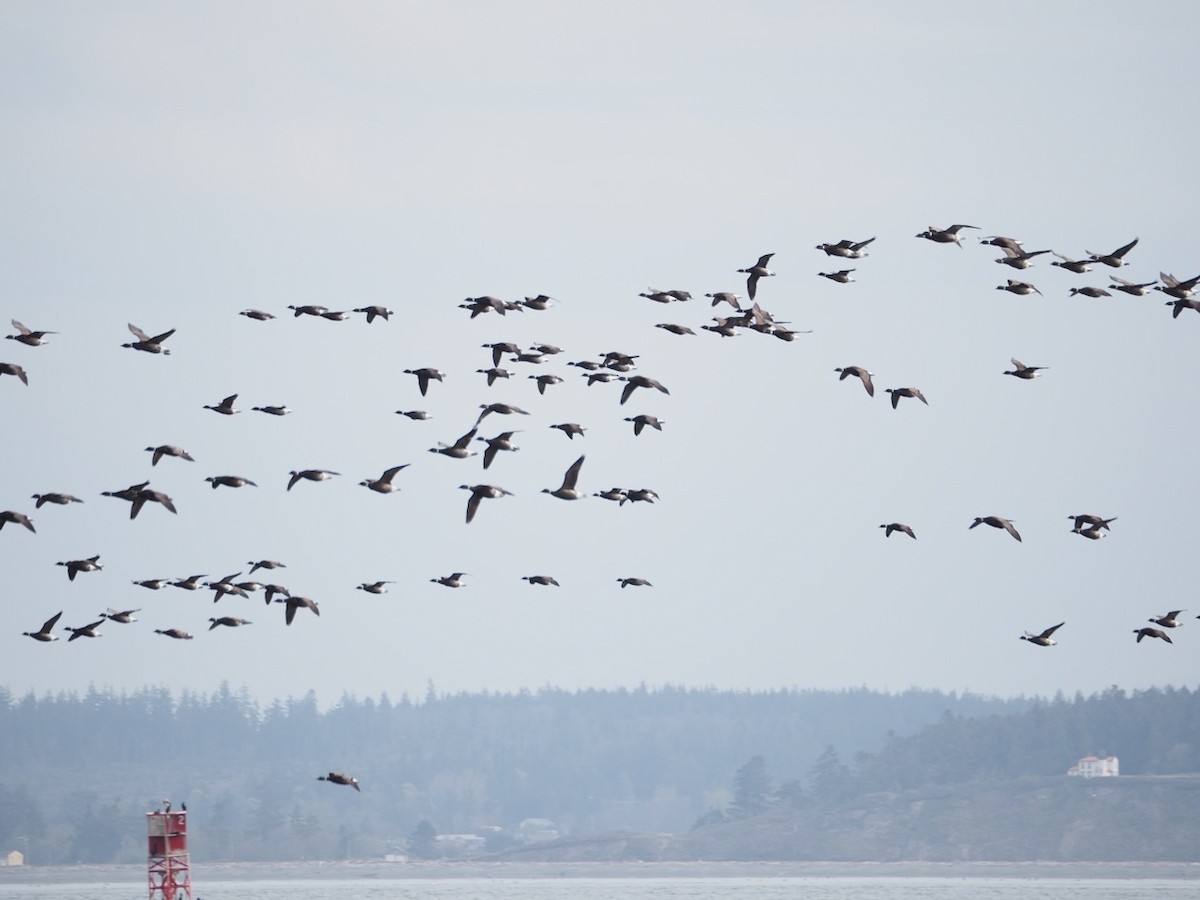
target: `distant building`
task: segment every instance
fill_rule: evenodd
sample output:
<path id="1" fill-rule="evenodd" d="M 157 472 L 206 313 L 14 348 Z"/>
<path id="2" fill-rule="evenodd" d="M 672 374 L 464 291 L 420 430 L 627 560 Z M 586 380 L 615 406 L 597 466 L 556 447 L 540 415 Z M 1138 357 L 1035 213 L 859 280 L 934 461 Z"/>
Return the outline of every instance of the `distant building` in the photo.
<path id="1" fill-rule="evenodd" d="M 1116 777 L 1119 773 L 1119 762 L 1115 756 L 1101 758 L 1091 755 L 1082 758 L 1066 772 L 1070 776 L 1081 776 L 1085 778 L 1100 777 Z"/>
<path id="2" fill-rule="evenodd" d="M 6 855 L 3 859 L 4 865 L 9 866 L 20 866 L 24 865 L 24 855 L 21 851 L 13 850 Z"/>

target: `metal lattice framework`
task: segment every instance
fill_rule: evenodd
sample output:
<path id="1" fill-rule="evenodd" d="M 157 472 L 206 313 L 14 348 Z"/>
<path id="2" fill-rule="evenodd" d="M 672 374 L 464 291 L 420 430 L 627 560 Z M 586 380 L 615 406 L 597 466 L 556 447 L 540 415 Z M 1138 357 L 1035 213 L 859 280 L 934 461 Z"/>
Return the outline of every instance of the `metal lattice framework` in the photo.
<path id="1" fill-rule="evenodd" d="M 192 900 L 189 853 L 187 843 L 187 811 L 171 812 L 167 803 L 166 810 L 147 813 L 148 839 L 148 880 L 149 900 Z"/>

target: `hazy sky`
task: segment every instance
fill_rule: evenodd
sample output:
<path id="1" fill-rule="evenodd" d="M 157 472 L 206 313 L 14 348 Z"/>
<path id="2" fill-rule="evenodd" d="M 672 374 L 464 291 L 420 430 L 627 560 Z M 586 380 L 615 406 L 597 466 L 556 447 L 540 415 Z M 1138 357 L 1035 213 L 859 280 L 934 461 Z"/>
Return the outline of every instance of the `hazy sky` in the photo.
<path id="1" fill-rule="evenodd" d="M 1200 274 L 1194 227 L 1196 126 L 1188 119 L 1200 10 L 1191 4 L 697 3 L 205 3 L 8 3 L 0 5 L 0 319 L 59 332 L 43 347 L 0 344 L 0 360 L 25 366 L 30 386 L 1 375 L 3 508 L 31 514 L 37 535 L 9 523 L 0 532 L 0 579 L 8 623 L 0 637 L 0 683 L 18 692 L 155 685 L 211 691 L 224 679 L 266 700 L 315 689 L 324 705 L 342 696 L 554 686 L 932 687 L 1008 695 L 1196 683 L 1200 654 L 1195 581 L 1200 315 L 1172 316 L 1162 297 L 1069 298 L 1069 287 Z M 285 628 L 282 605 L 131 585 L 135 578 L 230 575 L 265 557 L 288 564 L 269 578 L 321 604 Z M 775 252 L 757 299 L 806 334 L 789 343 L 748 331 L 728 340 L 700 330 L 713 314 L 704 293 L 746 290 L 739 269 Z M 995 233 L 1078 258 L 1141 238 L 1124 268 L 1072 275 L 1039 256 L 1024 274 L 996 264 Z M 427 452 L 469 430 L 483 402 L 515 403 L 532 415 L 485 418 L 479 435 L 523 429 L 490 469 Z M 621 407 L 619 383 L 587 386 L 573 362 L 613 350 L 638 355 L 638 371 L 667 385 L 670 395 L 642 389 Z M 488 342 L 553 342 L 565 352 L 487 388 Z M 580 489 L 654 488 L 659 503 L 567 502 L 542 494 L 584 452 Z M 516 300 L 544 292 L 561 301 L 552 310 L 469 317 L 457 304 L 481 294 Z M 289 303 L 345 309 L 383 303 L 396 315 L 372 324 L 291 317 Z M 177 517 L 151 503 L 131 522 L 128 503 L 99 495 L 145 479 L 175 498 Z M 87 624 L 106 608 L 141 608 L 135 625 L 103 624 L 100 639 L 66 642 L 62 626 Z M 1191 606 L 1173 647 L 1131 635 L 1150 616 Z M 127 351 L 127 323 L 170 337 L 170 357 Z M 868 258 L 839 265 L 814 245 L 875 236 Z M 1073 513 L 1120 517 L 1100 542 L 1070 533 Z M 511 490 L 464 524 L 468 483 Z M 962 249 L 913 238 L 920 230 L 967 223 Z M 357 483 L 403 462 L 397 494 L 377 495 Z M 329 468 L 342 476 L 285 490 L 290 469 Z M 875 372 L 876 397 L 832 371 L 854 363 Z M 968 524 L 987 514 L 1013 518 L 1025 540 Z M 196 460 L 151 463 L 145 446 L 181 444 Z M 59 562 L 98 555 L 104 568 L 69 582 Z M 693 301 L 662 306 L 637 296 L 649 288 L 690 290 Z M 1012 357 L 1050 369 L 1033 382 L 1003 376 Z M 72 492 L 85 503 L 34 509 L 33 493 Z M 23 638 L 61 608 L 58 643 Z M 445 371 L 423 399 L 406 367 Z M 624 417 L 646 412 L 666 423 L 635 438 Z M 1051 649 L 1017 640 L 1065 619 Z M 926 394 L 893 410 L 883 389 L 907 385 Z M 205 477 L 242 474 L 259 487 L 210 489 Z M 237 391 L 240 414 L 224 418 L 202 407 Z M 1010 276 L 1037 284 L 1044 297 L 996 291 Z M 252 627 L 206 631 L 214 615 L 247 617 Z M 919 538 L 884 537 L 879 523 L 909 522 Z M 472 573 L 458 591 L 429 582 L 456 570 Z M 548 426 L 568 420 L 589 428 L 573 441 Z M 383 597 L 354 589 L 377 578 L 395 582 Z M 530 373 L 564 377 L 540 397 Z M 152 633 L 172 626 L 195 633 L 190 643 Z M 252 306 L 280 316 L 264 323 L 237 315 Z M 816 273 L 855 267 L 845 286 Z M 653 328 L 662 322 L 689 324 L 696 337 Z M 623 576 L 647 577 L 654 587 L 620 589 Z M 554 575 L 561 588 L 527 585 L 533 574 Z M 416 407 L 434 416 L 423 423 L 393 414 Z M 287 403 L 283 419 L 250 409 Z"/>

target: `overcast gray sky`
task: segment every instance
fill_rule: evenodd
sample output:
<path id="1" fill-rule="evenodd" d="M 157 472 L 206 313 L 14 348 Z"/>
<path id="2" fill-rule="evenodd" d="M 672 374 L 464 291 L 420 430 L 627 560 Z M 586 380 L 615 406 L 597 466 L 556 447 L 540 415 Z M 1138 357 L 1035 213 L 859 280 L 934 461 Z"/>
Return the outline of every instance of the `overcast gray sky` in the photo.
<path id="1" fill-rule="evenodd" d="M 315 689 L 324 705 L 341 696 L 554 686 L 926 687 L 1011 695 L 1196 683 L 1200 634 L 1194 576 L 1199 315 L 1172 316 L 1161 295 L 1088 300 L 1068 288 L 1200 274 L 1194 230 L 1196 126 L 1188 120 L 1200 10 L 1189 4 L 708 3 L 282 3 L 6 3 L 1 7 L 0 318 L 55 332 L 44 347 L 0 344 L 0 360 L 25 366 L 30 385 L 0 376 L 5 478 L 0 508 L 31 514 L 37 534 L 8 523 L 0 534 L 6 629 L 0 637 L 0 681 L 16 692 L 155 685 L 210 691 L 225 679 L 265 700 Z M 234 574 L 261 557 L 286 562 L 270 579 L 320 603 L 285 628 L 282 605 L 131 585 L 132 579 Z M 748 331 L 728 340 L 699 329 L 713 314 L 704 293 L 746 290 L 740 269 L 770 251 L 775 275 L 759 282 L 759 303 L 806 334 L 789 343 Z M 1072 275 L 1039 256 L 1024 274 L 996 264 L 995 233 L 1078 258 L 1141 238 L 1124 268 Z M 523 429 L 489 469 L 427 452 L 469 430 L 482 403 L 515 403 L 532 415 L 485 418 L 478 434 Z M 671 393 L 640 389 L 621 407 L 620 383 L 587 387 L 573 361 L 624 351 Z M 565 352 L 487 388 L 488 342 L 553 342 Z M 542 494 L 584 452 L 580 489 L 654 488 L 659 503 L 567 502 Z M 457 304 L 483 294 L 513 301 L 544 292 L 561 301 L 550 310 L 469 317 Z M 175 498 L 177 517 L 152 503 L 130 522 L 127 503 L 99 495 L 145 479 Z M 291 317 L 289 303 L 344 309 L 382 303 L 396 312 L 387 323 Z M 1132 637 L 1149 616 L 1192 606 L 1173 646 Z M 99 640 L 64 640 L 106 608 L 140 608 L 137 624 L 104 623 Z M 167 357 L 126 350 L 128 322 L 155 334 L 175 327 Z M 814 249 L 816 243 L 876 237 L 867 258 L 843 264 Z M 1104 541 L 1071 534 L 1074 513 L 1120 517 Z M 509 489 L 465 525 L 466 483 Z M 961 249 L 913 238 L 926 227 L 970 224 Z M 61 608 L 64 641 L 43 645 L 21 635 Z M 396 494 L 378 495 L 357 484 L 403 462 Z M 285 490 L 290 469 L 329 468 L 342 476 Z M 875 372 L 876 397 L 832 371 L 854 363 Z M 987 514 L 1013 518 L 1024 540 L 968 524 Z M 69 582 L 59 562 L 98 555 L 104 568 Z M 181 444 L 196 458 L 151 464 L 145 446 Z M 637 295 L 650 288 L 690 290 L 693 301 L 661 306 Z M 1003 376 L 1011 357 L 1050 368 L 1032 382 Z M 34 509 L 33 493 L 72 492 L 85 503 Z M 635 438 L 624 417 L 646 412 L 666 423 Z M 445 371 L 423 399 L 407 367 Z M 209 489 L 205 477 L 242 474 L 259 487 Z M 1065 620 L 1050 649 L 1016 639 Z M 926 394 L 892 409 L 883 388 L 908 386 Z M 1035 283 L 1044 296 L 996 291 L 1009 276 Z M 203 408 L 237 391 L 239 414 L 225 418 Z M 206 631 L 214 615 L 247 617 L 252 627 Z M 856 282 L 836 285 L 816 273 L 854 266 Z M 429 582 L 456 570 L 472 573 L 458 591 Z M 567 420 L 589 428 L 573 441 L 548 426 Z M 892 520 L 912 524 L 917 541 L 878 529 Z M 377 578 L 395 582 L 383 597 L 354 589 Z M 564 377 L 540 397 L 530 373 Z M 153 634 L 171 626 L 195 633 L 190 643 Z M 261 323 L 237 315 L 252 306 L 279 316 Z M 692 326 L 695 337 L 653 328 L 664 321 Z M 623 576 L 647 577 L 654 587 L 619 589 Z M 527 585 L 533 574 L 554 575 L 561 588 Z M 416 407 L 434 416 L 421 423 L 393 414 Z M 287 403 L 283 419 L 251 408 Z"/>

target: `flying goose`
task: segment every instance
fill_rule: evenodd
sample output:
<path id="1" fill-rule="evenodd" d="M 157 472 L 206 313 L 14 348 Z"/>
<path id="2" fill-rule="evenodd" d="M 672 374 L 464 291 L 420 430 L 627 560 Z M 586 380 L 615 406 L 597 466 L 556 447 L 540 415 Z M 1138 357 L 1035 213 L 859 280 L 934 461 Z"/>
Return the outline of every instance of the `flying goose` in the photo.
<path id="1" fill-rule="evenodd" d="M 40 642 L 46 642 L 57 641 L 59 638 L 51 633 L 63 613 L 60 611 L 45 622 L 37 632 L 23 632 L 23 636 L 28 636 Z"/>
<path id="2" fill-rule="evenodd" d="M 387 592 L 386 584 L 387 585 L 395 582 L 380 580 L 370 583 L 361 583 L 355 588 L 376 595 L 381 595 Z"/>
<path id="3" fill-rule="evenodd" d="M 895 522 L 878 525 L 885 530 L 885 537 L 890 537 L 893 532 L 900 532 L 906 534 L 911 538 L 916 539 L 915 533 L 909 525 L 902 523 Z"/>
<path id="4" fill-rule="evenodd" d="M 553 298 L 543 294 L 540 294 L 535 297 L 525 297 L 521 304 L 528 308 L 541 311 L 547 309 L 553 304 L 559 302 Z"/>
<path id="5" fill-rule="evenodd" d="M 603 366 L 602 362 L 591 360 L 582 360 L 578 361 L 571 361 L 567 363 L 567 365 L 577 367 L 589 372 L 600 370 Z"/>
<path id="6" fill-rule="evenodd" d="M 326 480 L 334 476 L 340 476 L 341 473 L 329 470 L 319 469 L 306 469 L 302 470 L 293 470 L 289 472 L 290 478 L 286 489 L 290 491 L 294 485 L 301 480 L 320 481 Z"/>
<path id="7" fill-rule="evenodd" d="M 239 395 L 235 393 L 224 398 L 219 404 L 213 405 L 206 404 L 203 408 L 212 410 L 223 415 L 232 415 L 241 411 L 234 408 L 234 403 Z"/>
<path id="8" fill-rule="evenodd" d="M 187 590 L 192 591 L 198 590 L 202 586 L 200 579 L 207 577 L 205 574 L 198 574 L 170 582 L 171 585 Z"/>
<path id="9" fill-rule="evenodd" d="M 402 470 L 408 467 L 411 464 L 401 464 L 385 470 L 379 478 L 374 480 L 370 479 L 366 479 L 358 483 L 362 486 L 366 486 L 373 491 L 381 493 L 390 493 L 400 489 L 393 484 L 394 477 Z"/>
<path id="10" fill-rule="evenodd" d="M 1166 305 L 1173 307 L 1173 318 L 1178 318 L 1184 309 L 1191 309 L 1200 313 L 1200 300 L 1192 298 L 1187 298 L 1167 302 Z"/>
<path id="11" fill-rule="evenodd" d="M 1044 296 L 1035 286 L 1029 283 L 1012 279 L 1006 279 L 1006 284 L 996 286 L 996 290 L 1004 290 L 1021 296 L 1025 296 L 1035 292 L 1040 296 Z"/>
<path id="12" fill-rule="evenodd" d="M 77 560 L 63 561 L 57 562 L 56 565 L 62 566 L 66 567 L 69 580 L 74 581 L 77 574 L 81 572 L 88 572 L 101 570 L 103 567 L 98 564 L 99 554 L 90 558 Z"/>
<path id="13" fill-rule="evenodd" d="M 346 311 L 335 311 L 329 310 L 321 314 L 321 317 L 331 321 L 337 321 L 339 322 L 348 320 L 350 314 Z"/>
<path id="14" fill-rule="evenodd" d="M 224 577 L 218 581 L 212 582 L 205 582 L 203 586 L 214 590 L 213 603 L 217 602 L 226 595 L 233 595 L 248 599 L 248 592 L 243 588 L 234 583 L 233 579 L 237 578 L 241 573 L 239 572 Z"/>
<path id="15" fill-rule="evenodd" d="M 108 496 L 132 502 L 136 499 L 137 495 L 140 491 L 148 486 L 149 481 L 145 481 L 141 483 L 132 485 L 126 488 L 116 491 L 105 491 L 101 492 L 101 496 Z"/>
<path id="16" fill-rule="evenodd" d="M 633 366 L 640 355 L 633 355 L 618 351 L 609 351 L 601 355 L 603 365 L 610 368 L 618 366 Z"/>
<path id="17" fill-rule="evenodd" d="M 181 447 L 170 445 L 160 445 L 156 447 L 146 447 L 144 451 L 152 453 L 152 466 L 156 466 L 164 456 L 168 456 L 188 461 L 194 461 L 194 459 L 187 450 Z"/>
<path id="18" fill-rule="evenodd" d="M 1092 261 L 1101 263 L 1114 268 L 1118 268 L 1128 264 L 1124 259 L 1125 255 L 1137 245 L 1139 239 L 1135 237 L 1132 241 L 1108 254 L 1097 254 L 1091 251 L 1086 251 Z"/>
<path id="19" fill-rule="evenodd" d="M 342 773 L 330 772 L 326 775 L 318 776 L 317 780 L 325 781 L 336 784 L 346 786 L 351 786 L 357 791 L 361 792 L 357 778 Z"/>
<path id="20" fill-rule="evenodd" d="M 294 311 L 294 317 L 299 317 L 303 315 L 308 315 L 316 317 L 320 317 L 329 311 L 328 308 L 320 305 L 289 305 L 288 308 Z"/>
<path id="21" fill-rule="evenodd" d="M 535 380 L 540 394 L 544 395 L 547 387 L 562 383 L 563 379 L 560 376 L 552 374 L 542 374 L 540 375 L 529 375 L 528 378 Z"/>
<path id="22" fill-rule="evenodd" d="M 987 516 L 985 517 L 976 517 L 973 522 L 969 527 L 969 530 L 981 524 L 985 524 L 995 528 L 1006 530 L 1016 541 L 1021 542 L 1022 538 L 1010 520 L 996 516 Z"/>
<path id="23" fill-rule="evenodd" d="M 1050 637 L 1056 630 L 1066 623 L 1061 621 L 1059 624 L 1048 628 L 1036 635 L 1027 631 L 1019 638 L 1039 646 L 1050 646 L 1058 643 Z"/>
<path id="24" fill-rule="evenodd" d="M 261 560 L 257 561 L 248 561 L 247 565 L 251 565 L 248 574 L 252 574 L 259 569 L 272 570 L 287 567 L 284 563 L 274 560 Z"/>
<path id="25" fill-rule="evenodd" d="M 995 259 L 996 263 L 1008 265 L 1013 268 L 1023 270 L 1028 268 L 1031 264 L 1030 260 L 1036 256 L 1051 252 L 1050 250 L 1026 251 L 1018 248 L 1003 247 L 1004 257 Z"/>
<path id="26" fill-rule="evenodd" d="M 418 380 L 418 384 L 421 395 L 425 396 L 431 379 L 443 382 L 445 375 L 435 368 L 429 367 L 423 367 L 418 369 L 405 369 L 403 373 L 415 375 Z"/>
<path id="27" fill-rule="evenodd" d="M 537 365 L 544 363 L 545 359 L 543 354 L 534 350 L 522 351 L 510 357 L 510 362 Z"/>
<path id="28" fill-rule="evenodd" d="M 512 438 L 516 431 L 506 431 L 493 438 L 476 437 L 476 441 L 484 441 L 488 445 L 483 454 L 483 469 L 488 469 L 493 461 L 497 453 L 501 451 L 516 451 L 520 449 L 512 443 Z"/>
<path id="29" fill-rule="evenodd" d="M 257 309 L 251 308 L 242 311 L 238 314 L 257 321 L 268 321 L 275 318 L 274 314 Z"/>
<path id="30" fill-rule="evenodd" d="M 28 328 L 16 319 L 12 319 L 11 323 L 18 333 L 14 335 L 6 335 L 6 339 L 10 339 L 15 340 L 28 346 L 40 346 L 45 343 L 44 336 L 51 334 L 58 334 L 58 332 L 50 331 L 36 331 Z"/>
<path id="31" fill-rule="evenodd" d="M 737 336 L 736 325 L 728 318 L 718 317 L 714 317 L 715 325 L 702 325 L 701 329 L 711 331 L 723 337 L 730 337 Z"/>
<path id="32" fill-rule="evenodd" d="M 212 489 L 222 486 L 237 488 L 248 485 L 257 487 L 257 484 L 251 480 L 241 476 L 232 475 L 209 476 L 204 480 L 211 484 Z"/>
<path id="33" fill-rule="evenodd" d="M 7 523 L 12 523 L 21 525 L 31 532 L 36 534 L 36 530 L 27 514 L 25 514 L 9 510 L 0 511 L 0 530 Z"/>
<path id="34" fill-rule="evenodd" d="M 121 624 L 129 624 L 138 621 L 134 615 L 139 609 L 119 611 L 108 607 L 105 613 L 101 614 L 102 617 Z"/>
<path id="35" fill-rule="evenodd" d="M 589 387 L 596 383 L 609 383 L 621 379 L 620 375 L 613 371 L 593 371 L 589 372 L 580 373 L 582 377 L 586 378 Z"/>
<path id="36" fill-rule="evenodd" d="M 130 520 L 135 519 L 143 507 L 148 502 L 157 502 L 173 514 L 178 514 L 173 501 L 165 492 L 144 488 L 138 491 L 132 502 L 130 512 Z"/>
<path id="37" fill-rule="evenodd" d="M 1168 643 L 1173 643 L 1170 636 L 1160 629 L 1147 627 L 1132 630 L 1137 636 L 1136 642 L 1140 643 L 1143 638 L 1155 638 L 1160 639 Z"/>
<path id="38" fill-rule="evenodd" d="M 856 281 L 850 274 L 857 270 L 852 268 L 850 269 L 845 269 L 834 272 L 822 272 L 816 273 L 820 276 L 835 282 L 844 284 Z"/>
<path id="39" fill-rule="evenodd" d="M 623 405 L 637 388 L 653 388 L 665 394 L 670 394 L 669 390 L 657 380 L 643 375 L 634 375 L 621 378 L 626 382 L 621 395 L 620 404 Z"/>
<path id="40" fill-rule="evenodd" d="M 24 368 L 18 364 L 5 362 L 0 362 L 0 375 L 11 375 L 17 377 L 24 385 L 28 386 L 28 377 Z"/>
<path id="41" fill-rule="evenodd" d="M 1183 623 L 1178 620 L 1178 616 L 1186 610 L 1180 609 L 1170 611 L 1166 614 L 1161 616 L 1148 618 L 1149 621 L 1166 628 L 1172 628 L 1181 627 Z"/>
<path id="42" fill-rule="evenodd" d="M 1079 514 L 1077 515 L 1069 515 L 1068 518 L 1074 521 L 1073 531 L 1080 531 L 1086 526 L 1093 528 L 1102 528 L 1106 530 L 1110 530 L 1109 523 L 1116 520 L 1117 516 L 1106 519 L 1096 515 L 1088 514 Z"/>
<path id="43" fill-rule="evenodd" d="M 1145 283 L 1135 283 L 1118 277 L 1114 275 L 1109 276 L 1112 283 L 1110 287 L 1118 291 L 1134 296 L 1146 296 L 1149 292 L 1151 288 L 1157 284 L 1157 280 Z"/>
<path id="44" fill-rule="evenodd" d="M 183 640 L 192 640 L 194 636 L 182 629 L 173 628 L 167 629 L 155 629 L 155 633 L 163 635 L 174 639 Z"/>
<path id="45" fill-rule="evenodd" d="M 478 421 L 476 425 L 452 444 L 447 444 L 440 442 L 437 448 L 429 448 L 429 452 L 435 452 L 453 458 L 460 459 L 475 455 L 475 452 L 468 449 L 471 442 L 475 437 L 478 427 Z"/>
<path id="46" fill-rule="evenodd" d="M 1008 375 L 1024 380 L 1030 380 L 1040 376 L 1040 372 L 1049 367 L 1041 366 L 1027 366 L 1016 359 L 1012 357 L 1011 362 L 1014 368 L 1003 372 L 1003 374 Z"/>
<path id="47" fill-rule="evenodd" d="M 64 630 L 71 633 L 68 643 L 80 637 L 94 638 L 100 636 L 96 630 L 105 620 L 103 616 L 99 620 L 78 628 L 73 628 L 69 626 L 64 627 Z"/>
<path id="48" fill-rule="evenodd" d="M 521 352 L 520 346 L 513 342 L 495 342 L 482 344 L 482 348 L 490 348 L 492 352 L 493 366 L 498 366 L 503 355 L 508 354 L 517 354 Z"/>
<path id="49" fill-rule="evenodd" d="M 470 311 L 472 319 L 482 314 L 494 311 L 504 316 L 508 308 L 506 303 L 498 298 L 487 295 L 475 298 L 466 298 L 458 307 Z"/>
<path id="50" fill-rule="evenodd" d="M 211 617 L 207 620 L 211 623 L 208 630 L 213 630 L 219 626 L 236 627 L 252 624 L 249 620 L 237 617 L 225 616 L 220 617 Z"/>
<path id="51" fill-rule="evenodd" d="M 488 415 L 493 413 L 505 415 L 513 414 L 530 415 L 527 411 L 513 405 L 502 403 L 493 403 L 489 404 L 481 404 L 480 407 L 482 411 L 477 418 L 477 425 Z"/>
<path id="52" fill-rule="evenodd" d="M 393 313 L 390 309 L 380 305 L 373 305 L 354 309 L 353 312 L 365 314 L 366 318 L 367 324 L 371 324 L 377 318 L 381 318 L 387 321 Z"/>
<path id="53" fill-rule="evenodd" d="M 654 326 L 663 329 L 675 335 L 695 335 L 695 332 L 688 326 L 670 323 L 659 323 Z"/>
<path id="54" fill-rule="evenodd" d="M 552 490 L 547 487 L 541 491 L 563 500 L 577 500 L 587 495 L 576 488 L 577 481 L 585 456 L 581 455 L 565 472 L 562 484 L 559 488 Z"/>
<path id="55" fill-rule="evenodd" d="M 865 389 L 869 396 L 873 397 L 875 392 L 874 385 L 872 379 L 873 374 L 864 368 L 856 365 L 846 366 L 848 367 L 835 368 L 835 372 L 839 373 L 839 381 L 845 380 L 848 377 L 856 377 L 860 379 Z"/>
<path id="56" fill-rule="evenodd" d="M 1072 532 L 1090 540 L 1098 540 L 1107 536 L 1108 532 L 1096 527 L 1091 527 L 1082 529 L 1072 529 Z"/>
<path id="57" fill-rule="evenodd" d="M 501 378 L 506 379 L 511 378 L 511 372 L 503 368 L 497 367 L 492 367 L 487 369 L 477 369 L 476 372 L 480 374 L 485 374 L 488 386 L 490 387 L 494 385 L 495 381 Z"/>
<path id="58" fill-rule="evenodd" d="M 554 424 L 548 427 L 562 431 L 571 441 L 575 435 L 585 436 L 586 427 L 577 423 L 570 422 Z"/>
<path id="59" fill-rule="evenodd" d="M 902 397 L 915 398 L 928 405 L 926 398 L 919 389 L 910 387 L 895 389 L 885 389 L 885 391 L 891 395 L 891 404 L 894 410 L 898 407 L 899 402 Z"/>
<path id="60" fill-rule="evenodd" d="M 1074 296 L 1078 294 L 1091 298 L 1108 297 L 1113 295 L 1104 289 L 1088 286 L 1081 288 L 1073 288 L 1069 289 L 1069 295 Z"/>
<path id="61" fill-rule="evenodd" d="M 632 423 L 635 436 L 640 435 L 645 427 L 651 427 L 658 431 L 662 431 L 663 422 L 653 415 L 645 414 L 640 414 L 633 417 L 625 417 L 624 421 Z"/>
<path id="62" fill-rule="evenodd" d="M 1006 250 L 1013 250 L 1019 252 L 1022 250 L 1022 241 L 1006 236 L 995 235 L 980 239 L 981 245 L 988 245 L 1000 247 Z"/>
<path id="63" fill-rule="evenodd" d="M 632 503 L 639 502 L 644 502 L 653 503 L 660 498 L 656 491 L 649 489 L 626 489 L 624 498 L 620 501 L 620 505 L 627 501 Z"/>
<path id="64" fill-rule="evenodd" d="M 463 586 L 462 578 L 471 573 L 459 572 L 455 572 L 450 575 L 430 579 L 431 582 L 437 583 L 450 588 L 458 588 Z"/>
<path id="65" fill-rule="evenodd" d="M 283 586 L 278 584 L 268 584 L 264 586 L 264 595 L 265 603 L 269 606 L 273 601 L 274 595 L 278 594 L 286 597 L 291 596 L 290 590 Z"/>
<path id="66" fill-rule="evenodd" d="M 623 589 L 629 586 L 654 586 L 647 580 L 640 577 L 625 577 L 616 579 L 620 584 L 621 588 Z"/>
<path id="67" fill-rule="evenodd" d="M 487 498 L 495 499 L 505 496 L 513 496 L 512 492 L 498 486 L 485 484 L 467 485 L 460 485 L 460 489 L 470 490 L 471 494 L 467 502 L 465 521 L 469 524 L 476 515 L 481 500 Z"/>
<path id="68" fill-rule="evenodd" d="M 36 499 L 35 508 L 40 508 L 46 503 L 51 503 L 57 505 L 66 505 L 72 503 L 84 503 L 81 499 L 73 495 L 59 492 L 52 492 L 50 493 L 32 495 L 32 499 Z"/>
<path id="69" fill-rule="evenodd" d="M 657 290 L 651 287 L 647 292 L 641 292 L 638 296 L 649 299 L 655 302 L 666 304 L 674 301 L 677 299 L 672 293 Z"/>
<path id="70" fill-rule="evenodd" d="M 597 492 L 592 495 L 608 500 L 617 501 L 621 506 L 627 498 L 627 495 L 624 489 L 614 487 L 604 491 Z"/>
<path id="71" fill-rule="evenodd" d="M 1084 274 L 1092 270 L 1088 260 L 1078 261 L 1061 254 L 1056 251 L 1051 252 L 1062 261 L 1051 261 L 1051 265 L 1059 267 L 1077 274 Z"/>
<path id="72" fill-rule="evenodd" d="M 818 244 L 815 249 L 822 250 L 829 256 L 856 259 L 869 255 L 862 250 L 874 241 L 875 237 L 859 242 L 853 242 L 847 239 L 843 239 L 835 244 L 829 243 Z"/>
<path id="73" fill-rule="evenodd" d="M 535 575 L 531 576 L 522 576 L 522 580 L 527 581 L 530 585 L 553 586 L 560 587 L 559 583 L 554 577 L 547 575 Z"/>
<path id="74" fill-rule="evenodd" d="M 410 418 L 410 419 L 416 421 L 422 421 L 432 418 L 427 411 L 421 410 L 398 410 L 394 413 L 400 415 Z"/>
<path id="75" fill-rule="evenodd" d="M 162 344 L 175 333 L 174 328 L 153 337 L 148 336 L 144 331 L 132 324 L 127 324 L 128 329 L 139 339 L 130 343 L 122 344 L 122 348 L 129 348 L 155 354 L 169 355 L 171 350 L 163 348 Z"/>
<path id="76" fill-rule="evenodd" d="M 285 597 L 279 598 L 275 598 L 274 602 L 285 604 L 285 624 L 291 626 L 297 611 L 302 608 L 307 608 L 319 617 L 320 615 L 317 602 L 307 597 L 288 595 Z"/>
<path id="77" fill-rule="evenodd" d="M 931 226 L 926 230 L 916 235 L 917 238 L 921 238 L 940 243 L 953 243 L 962 248 L 959 231 L 965 228 L 977 229 L 977 226 L 961 224 L 954 224 L 945 229 L 940 229 L 936 226 Z"/>
<path id="78" fill-rule="evenodd" d="M 252 407 L 252 411 L 257 411 L 274 416 L 283 416 L 288 414 L 292 411 L 285 405 L 268 405 Z"/>
<path id="79" fill-rule="evenodd" d="M 1167 273 L 1160 272 L 1160 280 L 1164 284 L 1156 286 L 1153 290 L 1158 290 L 1176 299 L 1184 300 L 1189 299 L 1194 295 L 1197 284 L 1200 283 L 1200 275 L 1182 281 Z"/>
<path id="80" fill-rule="evenodd" d="M 754 265 L 737 271 L 748 275 L 747 282 L 747 289 L 749 300 L 754 301 L 758 280 L 762 277 L 768 277 L 777 274 L 767 269 L 768 263 L 775 253 L 770 253 L 760 256 Z"/>
<path id="81" fill-rule="evenodd" d="M 717 292 L 704 295 L 712 300 L 711 306 L 715 307 L 721 303 L 727 303 L 735 309 L 740 311 L 740 296 L 735 293 L 729 292 Z"/>
<path id="82" fill-rule="evenodd" d="M 133 584 L 151 590 L 160 590 L 169 583 L 169 579 L 163 578 L 150 579 L 134 580 L 130 582 Z"/>

